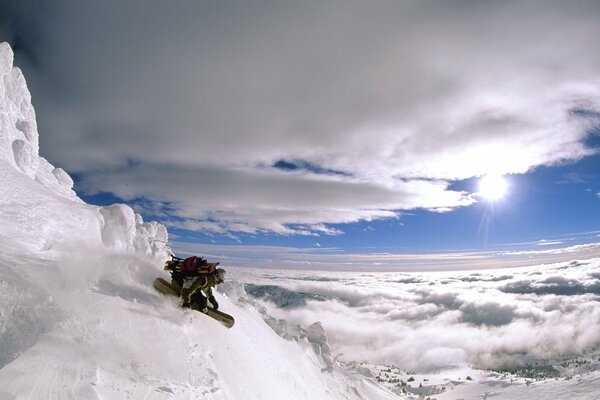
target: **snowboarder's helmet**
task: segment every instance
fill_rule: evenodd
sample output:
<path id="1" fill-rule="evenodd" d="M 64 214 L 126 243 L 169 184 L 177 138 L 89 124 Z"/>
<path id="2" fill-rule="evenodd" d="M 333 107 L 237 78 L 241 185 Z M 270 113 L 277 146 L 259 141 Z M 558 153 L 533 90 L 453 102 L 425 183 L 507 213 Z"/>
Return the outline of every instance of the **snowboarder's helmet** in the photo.
<path id="1" fill-rule="evenodd" d="M 225 276 L 226 272 L 224 269 L 220 268 L 219 268 L 215 270 L 215 275 L 218 281 L 222 282 L 225 280 Z"/>

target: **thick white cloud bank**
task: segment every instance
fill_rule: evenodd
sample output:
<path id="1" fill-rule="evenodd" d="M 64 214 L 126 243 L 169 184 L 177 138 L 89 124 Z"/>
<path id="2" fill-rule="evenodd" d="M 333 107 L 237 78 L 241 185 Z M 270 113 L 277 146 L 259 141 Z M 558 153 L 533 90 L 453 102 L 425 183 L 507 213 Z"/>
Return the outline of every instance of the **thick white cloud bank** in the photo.
<path id="1" fill-rule="evenodd" d="M 353 370 L 344 370 L 333 365 L 324 334 L 319 324 L 314 324 L 301 341 L 291 342 L 279 337 L 263 320 L 261 315 L 249 302 L 239 301 L 217 294 L 222 308 L 236 316 L 235 329 L 228 330 L 215 321 L 192 311 L 182 311 L 177 301 L 158 294 L 152 287 L 153 278 L 162 274 L 162 265 L 169 252 L 166 227 L 153 222 L 146 223 L 128 206 L 97 207 L 83 203 L 71 189 L 72 182 L 65 172 L 52 166 L 38 155 L 38 135 L 29 93 L 21 72 L 12 65 L 12 51 L 5 42 L 0 47 L 0 279 L 0 399 L 262 399 L 393 399 L 392 393 Z"/>
<path id="2" fill-rule="evenodd" d="M 363 360 L 378 364 L 395 364 L 409 370 L 424 371 L 441 370 L 464 364 L 486 369 L 514 367 L 537 361 L 579 355 L 600 345 L 600 334 L 595 328 L 600 321 L 600 306 L 597 301 L 600 290 L 600 258 L 584 262 L 574 262 L 551 265 L 477 272 L 395 273 L 275 272 L 248 271 L 246 291 L 268 305 L 278 317 L 306 326 L 317 314 L 328 333 L 332 348 L 352 360 Z"/>
<path id="3" fill-rule="evenodd" d="M 242 4 L 183 2 L 172 8 L 159 1 L 147 1 L 144 8 L 122 2 L 80 3 L 55 1 L 40 12 L 23 0 L 20 18 L 31 22 L 40 34 L 31 49 L 47 74 L 39 77 L 39 88 L 52 109 L 44 120 L 52 133 L 46 151 L 82 177 L 81 186 L 91 193 L 108 191 L 128 200 L 143 197 L 171 210 L 185 221 L 169 221 L 174 225 L 222 233 L 227 231 L 323 234 L 322 224 L 398 217 L 402 211 L 417 208 L 447 210 L 471 204 L 476 200 L 467 193 L 449 188 L 451 181 L 489 174 L 522 174 L 535 168 L 579 159 L 594 152 L 586 143 L 589 127 L 597 124 L 600 107 L 600 60 L 595 39 L 600 35 L 600 9 L 597 1 L 558 2 L 554 1 L 442 4 L 419 2 L 285 2 L 278 5 L 249 1 Z M 292 172 L 272 167 L 282 160 L 298 167 Z M 50 93 L 58 84 L 66 88 L 60 102 Z"/>
<path id="4" fill-rule="evenodd" d="M 600 258 L 529 267 L 479 271 L 420 273 L 354 273 L 244 269 L 236 272 L 236 278 L 245 282 L 245 291 L 267 309 L 274 329 L 284 335 L 293 335 L 298 326 L 308 326 L 317 316 L 326 333 L 331 353 L 336 360 L 356 360 L 372 365 L 391 365 L 408 372 L 388 372 L 388 377 L 397 378 L 406 383 L 416 378 L 414 385 L 399 386 L 391 379 L 391 387 L 400 395 L 428 394 L 437 399 L 471 399 L 492 397 L 502 399 L 597 398 L 600 393 L 599 345 L 600 337 L 597 327 L 600 322 Z M 450 383 L 461 376 L 468 381 Z"/>

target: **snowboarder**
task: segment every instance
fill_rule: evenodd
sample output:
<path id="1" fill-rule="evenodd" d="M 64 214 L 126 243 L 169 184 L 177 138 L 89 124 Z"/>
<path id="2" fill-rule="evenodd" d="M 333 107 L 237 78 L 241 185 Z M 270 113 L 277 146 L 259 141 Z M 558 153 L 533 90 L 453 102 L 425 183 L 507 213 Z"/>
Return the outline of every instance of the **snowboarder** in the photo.
<path id="1" fill-rule="evenodd" d="M 163 294 L 181 297 L 183 307 L 189 307 L 194 310 L 199 311 L 214 319 L 228 328 L 232 328 L 235 322 L 234 317 L 226 313 L 216 310 L 219 306 L 212 292 L 213 288 L 224 281 L 225 277 L 225 270 L 221 268 L 216 268 L 219 263 L 209 263 L 201 257 L 190 257 L 184 260 L 173 255 L 172 260 L 166 262 L 165 267 L 165 271 L 170 271 L 172 276 L 171 283 L 160 277 L 156 278 L 153 283 L 154 288 Z M 211 303 L 212 307 L 208 307 L 208 300 Z"/>
<path id="2" fill-rule="evenodd" d="M 226 270 L 219 268 L 210 273 L 199 273 L 194 279 L 190 287 L 181 289 L 182 305 L 184 307 L 191 307 L 195 302 L 198 306 L 200 312 L 206 313 L 208 312 L 207 305 L 207 301 L 210 301 L 213 309 L 217 310 L 219 306 L 212 292 L 212 289 L 219 284 L 224 282 Z"/>

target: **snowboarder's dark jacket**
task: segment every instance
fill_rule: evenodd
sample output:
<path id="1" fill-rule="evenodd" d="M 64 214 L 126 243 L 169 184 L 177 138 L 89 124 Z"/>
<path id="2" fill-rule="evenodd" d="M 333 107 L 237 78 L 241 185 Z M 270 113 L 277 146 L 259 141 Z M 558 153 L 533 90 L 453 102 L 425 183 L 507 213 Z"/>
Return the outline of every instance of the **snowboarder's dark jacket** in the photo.
<path id="1" fill-rule="evenodd" d="M 184 305 L 189 305 L 196 299 L 200 300 L 199 302 L 206 304 L 206 299 L 208 298 L 216 309 L 219 306 L 215 304 L 212 290 L 218 283 L 215 273 L 211 273 L 209 274 L 199 274 L 190 287 L 181 291 L 181 295 Z M 204 298 L 199 298 L 200 295 Z"/>

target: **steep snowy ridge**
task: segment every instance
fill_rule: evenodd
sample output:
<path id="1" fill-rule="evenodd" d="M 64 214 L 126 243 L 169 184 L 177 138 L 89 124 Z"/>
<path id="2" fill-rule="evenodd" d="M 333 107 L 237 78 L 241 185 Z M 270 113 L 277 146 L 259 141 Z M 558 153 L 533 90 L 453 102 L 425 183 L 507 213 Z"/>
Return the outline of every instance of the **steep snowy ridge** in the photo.
<path id="1" fill-rule="evenodd" d="M 73 181 L 63 169 L 54 167 L 38 154 L 39 146 L 39 139 L 34 109 L 31 102 L 31 96 L 27 88 L 24 76 L 18 67 L 13 67 L 13 51 L 7 43 L 0 43 L 0 126 L 2 133 L 0 137 L 0 159 L 7 162 L 15 168 L 31 178 L 41 183 L 47 188 L 65 197 L 70 198 L 74 201 L 78 200 L 72 189 Z"/>
<path id="2" fill-rule="evenodd" d="M 56 245 L 70 246 L 105 245 L 117 251 L 136 252 L 160 259 L 167 256 L 167 233 L 164 227 L 154 222 L 146 223 L 126 205 L 116 205 L 108 207 L 87 206 L 72 190 L 73 180 L 64 170 L 53 166 L 39 154 L 39 138 L 34 110 L 24 77 L 19 68 L 13 66 L 13 53 L 8 43 L 0 43 L 0 183 L 3 191 L 0 203 L 2 210 L 1 218 L 9 216 L 17 219 L 19 224 L 15 225 L 5 222 L 1 235 L 6 235 L 19 241 L 37 245 L 39 249 L 49 250 Z"/>
<path id="3" fill-rule="evenodd" d="M 246 297 L 242 285 L 233 281 L 223 289 L 229 296 L 217 292 L 220 307 L 236 317 L 235 327 L 228 330 L 216 322 L 193 311 L 180 309 L 177 299 L 158 294 L 152 287 L 153 278 L 164 274 L 161 268 L 168 252 L 166 227 L 154 222 L 146 223 L 127 205 L 100 207 L 84 204 L 72 190 L 73 182 L 66 172 L 53 166 L 39 155 L 37 126 L 29 92 L 21 71 L 13 65 L 13 53 L 7 43 L 1 43 L 0 51 L 0 400 L 29 399 L 322 399 L 396 398 L 391 393 L 354 372 L 332 367 L 326 337 L 320 325 L 315 325 L 295 340 L 285 340 L 263 321 L 264 315 Z"/>

